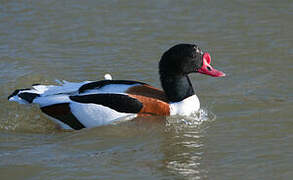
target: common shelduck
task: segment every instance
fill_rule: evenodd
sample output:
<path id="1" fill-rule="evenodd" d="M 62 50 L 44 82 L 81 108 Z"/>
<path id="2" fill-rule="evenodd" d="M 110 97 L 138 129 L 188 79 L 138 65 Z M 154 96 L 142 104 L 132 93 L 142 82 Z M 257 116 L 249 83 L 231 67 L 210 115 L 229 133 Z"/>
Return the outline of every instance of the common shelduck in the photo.
<path id="1" fill-rule="evenodd" d="M 35 84 L 29 89 L 20 89 L 16 90 L 8 97 L 9 101 L 15 101 L 22 104 L 28 104 L 32 103 L 39 104 L 41 111 L 50 117 L 56 122 L 61 125 L 62 128 L 79 130 L 79 129 L 109 124 L 109 123 L 126 118 L 134 118 L 138 116 L 142 116 L 157 115 L 161 116 L 178 115 L 183 115 L 187 116 L 199 110 L 200 106 L 199 100 L 195 93 L 190 80 L 187 74 L 194 73 L 200 73 L 216 77 L 226 76 L 224 73 L 215 69 L 210 65 L 211 59 L 210 54 L 202 51 L 197 45 L 191 44 L 177 44 L 169 49 L 163 54 L 159 63 L 159 71 L 160 79 L 163 90 L 158 89 L 142 82 L 127 80 L 113 80 L 110 75 L 105 75 L 105 80 L 97 81 L 88 81 L 76 83 L 64 81 L 59 85 L 45 85 Z"/>

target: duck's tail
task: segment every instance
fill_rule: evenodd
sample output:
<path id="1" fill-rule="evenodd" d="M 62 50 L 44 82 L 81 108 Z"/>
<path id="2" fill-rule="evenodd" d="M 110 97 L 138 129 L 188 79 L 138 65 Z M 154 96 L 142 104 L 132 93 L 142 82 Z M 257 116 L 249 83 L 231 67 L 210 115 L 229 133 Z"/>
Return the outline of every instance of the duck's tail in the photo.
<path id="1" fill-rule="evenodd" d="M 25 104 L 36 103 L 41 105 L 42 103 L 37 100 L 35 100 L 39 97 L 42 97 L 38 99 L 40 99 L 43 97 L 48 97 L 53 95 L 64 94 L 71 94 L 75 92 L 78 92 L 79 88 L 85 84 L 92 82 L 90 81 L 86 81 L 77 83 L 65 81 L 61 81 L 57 80 L 55 81 L 59 84 L 57 85 L 46 85 L 34 84 L 33 83 L 32 88 L 18 89 L 13 92 L 8 98 L 9 101 L 13 101 L 17 102 L 21 104 Z M 109 74 L 105 74 L 104 78 L 106 79 L 104 80 L 112 80 L 112 76 Z"/>
<path id="2" fill-rule="evenodd" d="M 32 88 L 19 89 L 15 90 L 12 94 L 8 96 L 8 100 L 17 102 L 21 104 L 28 104 L 33 103 L 34 99 L 41 96 L 42 93 L 47 90 L 47 86 L 36 84 L 32 85 Z"/>
<path id="3" fill-rule="evenodd" d="M 76 93 L 81 86 L 90 82 L 92 81 L 86 81 L 77 83 L 65 81 L 58 81 L 56 82 L 60 85 L 47 85 L 33 84 L 31 88 L 23 89 L 18 89 L 13 92 L 8 98 L 9 101 L 13 101 L 17 102 L 21 104 L 26 104 L 35 103 L 41 105 L 45 105 L 42 103 L 47 102 L 44 104 L 48 105 L 47 101 L 49 98 L 51 103 L 52 103 L 61 100 L 61 101 L 65 99 L 64 98 L 60 98 L 62 94 L 67 96 Z M 59 98 L 55 99 L 53 98 L 57 96 L 59 95 Z M 54 100 L 53 102 L 51 101 Z"/>

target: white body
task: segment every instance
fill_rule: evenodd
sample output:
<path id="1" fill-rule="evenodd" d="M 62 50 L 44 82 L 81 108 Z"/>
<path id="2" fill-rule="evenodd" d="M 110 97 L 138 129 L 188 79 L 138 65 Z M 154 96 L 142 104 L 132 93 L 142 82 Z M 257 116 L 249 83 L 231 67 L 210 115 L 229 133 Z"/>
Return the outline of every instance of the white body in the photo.
<path id="1" fill-rule="evenodd" d="M 26 92 L 39 94 L 41 96 L 35 98 L 32 103 L 38 104 L 42 107 L 63 103 L 69 103 L 69 106 L 72 113 L 85 127 L 92 127 L 104 125 L 120 120 L 131 119 L 135 118 L 137 114 L 128 113 L 124 113 L 118 112 L 108 107 L 101 105 L 89 103 L 88 104 L 80 103 L 71 100 L 68 96 L 75 95 L 100 94 L 110 93 L 115 94 L 125 94 L 124 92 L 129 88 L 139 84 L 126 85 L 128 84 L 112 84 L 106 85 L 101 88 L 97 89 L 86 90 L 85 92 L 79 94 L 78 92 L 79 88 L 83 85 L 92 82 L 88 81 L 77 83 L 64 81 L 60 86 L 52 85 L 39 85 L 33 86 L 33 89 L 27 90 L 22 90 L 21 93 Z M 187 116 L 199 110 L 200 104 L 196 94 L 187 98 L 180 102 L 170 103 L 170 115 L 182 115 Z M 22 104 L 27 104 L 29 103 L 16 95 L 9 98 L 10 101 L 15 101 Z M 62 128 L 67 129 L 71 129 L 69 126 L 56 119 L 53 120 L 58 123 L 59 123 Z"/>

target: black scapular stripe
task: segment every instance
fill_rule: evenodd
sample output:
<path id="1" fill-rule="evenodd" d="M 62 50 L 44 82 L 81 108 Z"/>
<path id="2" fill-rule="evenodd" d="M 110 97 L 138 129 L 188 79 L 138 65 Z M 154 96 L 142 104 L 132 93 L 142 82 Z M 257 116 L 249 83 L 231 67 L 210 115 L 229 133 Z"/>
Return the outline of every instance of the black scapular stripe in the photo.
<path id="1" fill-rule="evenodd" d="M 69 103 L 64 103 L 60 104 L 56 104 L 44 107 L 41 108 L 42 112 L 58 120 L 59 120 L 65 124 L 66 124 L 75 130 L 79 130 L 86 127 L 72 114 L 72 113 L 69 106 Z"/>
<path id="2" fill-rule="evenodd" d="M 128 113 L 137 113 L 142 109 L 143 105 L 141 102 L 134 98 L 121 94 L 89 94 L 91 95 L 74 96 L 70 96 L 70 99 L 76 102 L 83 103 L 90 103 L 102 105 L 110 108 L 115 110 L 119 112 Z"/>
<path id="3" fill-rule="evenodd" d="M 85 92 L 87 90 L 94 89 L 98 89 L 103 87 L 104 86 L 112 84 L 124 84 L 129 85 L 138 84 L 145 85 L 145 83 L 140 82 L 136 81 L 126 80 L 100 80 L 102 81 L 98 81 L 85 84 L 79 88 L 79 93 Z"/>
<path id="4" fill-rule="evenodd" d="M 25 100 L 30 103 L 32 103 L 35 98 L 41 96 L 39 94 L 33 93 L 26 92 L 18 94 L 19 97 Z"/>

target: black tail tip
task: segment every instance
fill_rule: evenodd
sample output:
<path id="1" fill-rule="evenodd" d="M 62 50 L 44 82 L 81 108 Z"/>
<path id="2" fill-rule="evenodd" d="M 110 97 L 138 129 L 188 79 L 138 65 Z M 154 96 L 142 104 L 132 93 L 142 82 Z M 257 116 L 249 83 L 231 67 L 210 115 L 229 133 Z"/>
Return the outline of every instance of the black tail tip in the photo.
<path id="1" fill-rule="evenodd" d="M 18 94 L 20 90 L 21 92 L 21 89 L 16 89 L 18 90 L 15 90 L 12 94 L 8 96 L 8 100 L 12 97 Z"/>
<path id="2" fill-rule="evenodd" d="M 8 96 L 8 100 L 12 97 L 18 95 L 18 97 L 23 98 L 21 99 L 28 101 L 26 102 L 32 103 L 32 102 L 35 98 L 40 96 L 39 94 L 27 92 L 22 92 L 20 91 L 30 90 L 32 89 L 27 88 L 25 89 L 19 89 L 15 90 L 12 94 Z"/>

